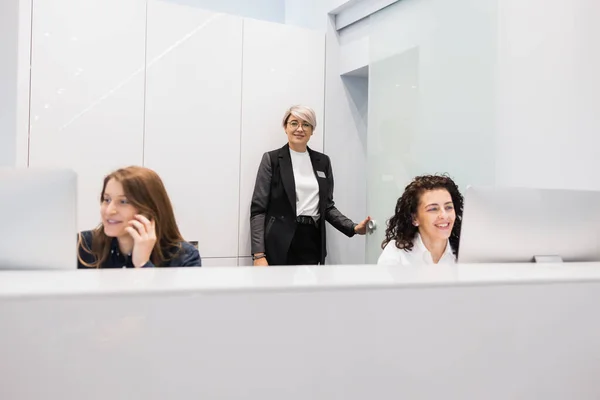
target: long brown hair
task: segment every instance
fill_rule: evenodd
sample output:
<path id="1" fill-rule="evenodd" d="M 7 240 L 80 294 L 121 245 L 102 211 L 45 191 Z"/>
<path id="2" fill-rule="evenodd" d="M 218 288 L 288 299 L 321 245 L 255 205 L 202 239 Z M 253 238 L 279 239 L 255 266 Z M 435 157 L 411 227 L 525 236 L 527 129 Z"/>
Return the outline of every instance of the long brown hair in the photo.
<path id="1" fill-rule="evenodd" d="M 146 167 L 132 166 L 116 170 L 105 177 L 100 197 L 102 203 L 107 183 L 113 178 L 123 186 L 124 193 L 130 203 L 137 209 L 139 213 L 154 221 L 157 240 L 151 255 L 151 261 L 155 266 L 160 267 L 167 261 L 173 258 L 181 248 L 182 236 L 177 225 L 172 206 L 164 185 L 157 173 Z M 89 267 L 98 268 L 108 259 L 112 238 L 106 235 L 102 223 L 92 231 L 92 243 L 90 249 L 79 236 L 79 247 L 94 257 L 95 261 L 91 264 L 87 263 L 78 255 L 79 261 L 84 265 Z"/>
<path id="2" fill-rule="evenodd" d="M 411 251 L 413 247 L 413 239 L 418 231 L 417 227 L 413 225 L 413 219 L 417 212 L 421 196 L 425 191 L 439 189 L 446 189 L 451 196 L 455 211 L 456 217 L 449 241 L 454 254 L 457 255 L 459 247 L 461 226 L 463 211 L 463 197 L 460 192 L 458 187 L 450 177 L 443 175 L 425 175 L 415 177 L 411 183 L 407 185 L 404 192 L 397 202 L 394 216 L 387 221 L 387 227 L 381 247 L 384 248 L 391 240 L 395 240 L 395 244 L 398 249 L 404 249 L 407 251 Z"/>

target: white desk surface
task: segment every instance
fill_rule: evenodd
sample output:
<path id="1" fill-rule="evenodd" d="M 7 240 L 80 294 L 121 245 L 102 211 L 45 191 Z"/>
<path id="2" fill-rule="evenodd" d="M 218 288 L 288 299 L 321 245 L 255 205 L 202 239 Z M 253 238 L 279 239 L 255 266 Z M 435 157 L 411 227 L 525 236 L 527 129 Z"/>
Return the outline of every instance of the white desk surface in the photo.
<path id="1" fill-rule="evenodd" d="M 520 284 L 585 281 L 600 281 L 600 263 L 566 263 L 561 265 L 541 264 L 469 264 L 450 266 L 387 267 L 371 265 L 348 266 L 272 267 L 265 268 L 245 267 L 138 269 L 76 270 L 44 271 L 0 271 L 0 297 L 25 297 L 84 294 L 129 294 L 189 292 L 271 291 L 378 288 Z"/>

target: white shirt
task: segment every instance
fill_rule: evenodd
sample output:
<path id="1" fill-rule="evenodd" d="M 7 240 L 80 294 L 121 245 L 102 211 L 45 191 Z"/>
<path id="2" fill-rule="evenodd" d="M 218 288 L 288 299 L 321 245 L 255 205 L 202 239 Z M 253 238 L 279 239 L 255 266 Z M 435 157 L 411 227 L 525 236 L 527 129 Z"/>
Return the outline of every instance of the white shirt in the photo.
<path id="1" fill-rule="evenodd" d="M 297 216 L 303 215 L 308 216 L 319 216 L 319 188 L 317 178 L 316 178 L 308 151 L 302 152 L 297 152 L 289 148 L 292 164 L 295 183 L 296 195 L 296 204 Z"/>
<path id="2" fill-rule="evenodd" d="M 413 247 L 411 251 L 407 251 L 403 249 L 398 249 L 395 244 L 395 240 L 391 240 L 384 248 L 377 262 L 378 265 L 413 265 L 434 264 L 431 253 L 425 246 L 419 233 L 417 234 L 413 242 Z M 444 253 L 438 262 L 438 264 L 456 264 L 456 258 L 452 251 L 451 245 L 448 240 Z"/>

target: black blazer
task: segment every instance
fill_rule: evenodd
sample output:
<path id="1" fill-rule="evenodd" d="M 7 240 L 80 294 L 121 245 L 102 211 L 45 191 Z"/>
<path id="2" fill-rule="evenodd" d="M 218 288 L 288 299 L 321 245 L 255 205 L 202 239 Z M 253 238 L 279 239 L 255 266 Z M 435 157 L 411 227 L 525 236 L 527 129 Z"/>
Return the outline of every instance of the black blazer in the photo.
<path id="1" fill-rule="evenodd" d="M 289 147 L 287 143 L 282 148 L 265 153 L 262 158 L 257 175 L 251 206 L 251 248 L 252 254 L 265 252 L 269 265 L 285 265 L 287 260 L 287 254 L 296 229 L 296 189 Z M 329 157 L 324 154 L 308 149 L 311 161 L 319 187 L 319 227 L 321 234 L 321 259 L 319 263 L 323 264 L 326 256 L 326 240 L 325 221 L 327 221 L 340 231 L 349 237 L 353 237 L 356 224 L 341 213 L 335 206 L 333 200 L 334 181 Z"/>

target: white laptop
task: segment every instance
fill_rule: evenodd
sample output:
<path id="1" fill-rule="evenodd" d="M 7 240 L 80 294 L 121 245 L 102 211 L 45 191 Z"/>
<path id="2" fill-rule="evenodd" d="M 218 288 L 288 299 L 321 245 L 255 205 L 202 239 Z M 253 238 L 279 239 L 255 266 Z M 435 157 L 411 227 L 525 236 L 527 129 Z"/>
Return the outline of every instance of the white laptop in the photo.
<path id="1" fill-rule="evenodd" d="M 2 215 L 2 223 L 0 223 L 0 269 L 29 269 L 36 270 L 77 269 L 77 232 L 76 219 L 77 197 L 77 175 L 73 170 L 60 169 L 0 168 L 0 208 Z"/>

